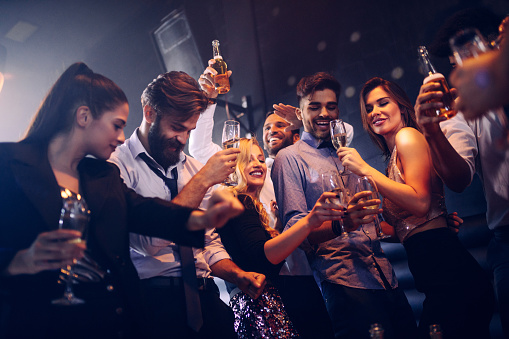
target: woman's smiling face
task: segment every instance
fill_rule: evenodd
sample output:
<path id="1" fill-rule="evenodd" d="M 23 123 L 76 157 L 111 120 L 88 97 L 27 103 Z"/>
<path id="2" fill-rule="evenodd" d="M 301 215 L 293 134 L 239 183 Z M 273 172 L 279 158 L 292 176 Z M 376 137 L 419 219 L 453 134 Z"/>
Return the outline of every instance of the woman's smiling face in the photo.
<path id="1" fill-rule="evenodd" d="M 385 137 L 391 134 L 396 134 L 404 125 L 400 108 L 396 101 L 392 99 L 386 91 L 381 87 L 377 87 L 368 93 L 365 99 L 365 105 L 368 116 L 368 121 L 373 132 L 377 134 Z"/>

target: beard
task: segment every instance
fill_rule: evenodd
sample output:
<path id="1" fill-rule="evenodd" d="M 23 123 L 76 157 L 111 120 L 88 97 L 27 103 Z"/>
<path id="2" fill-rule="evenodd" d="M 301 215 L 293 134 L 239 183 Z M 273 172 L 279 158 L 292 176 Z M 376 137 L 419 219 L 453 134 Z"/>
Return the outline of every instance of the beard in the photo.
<path id="1" fill-rule="evenodd" d="M 285 138 L 281 140 L 280 144 L 274 147 L 269 146 L 269 143 L 267 142 L 266 141 L 265 148 L 270 157 L 271 156 L 275 157 L 278 152 L 282 149 L 287 147 L 293 144 L 293 135 L 292 133 L 291 137 L 285 137 Z"/>
<path id="2" fill-rule="evenodd" d="M 166 170 L 171 166 L 177 164 L 180 159 L 180 155 L 185 145 L 179 142 L 176 137 L 169 139 L 164 138 L 161 132 L 160 121 L 159 116 L 149 129 L 148 137 L 148 141 L 151 152 L 151 155 L 154 159 L 160 165 Z"/>

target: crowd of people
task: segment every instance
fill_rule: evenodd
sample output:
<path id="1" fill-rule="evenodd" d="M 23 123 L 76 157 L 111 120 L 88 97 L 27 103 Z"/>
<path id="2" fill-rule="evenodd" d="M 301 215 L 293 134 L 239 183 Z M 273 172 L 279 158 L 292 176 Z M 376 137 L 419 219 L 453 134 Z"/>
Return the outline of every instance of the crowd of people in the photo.
<path id="1" fill-rule="evenodd" d="M 414 104 L 397 83 L 377 77 L 367 80 L 360 93 L 360 117 L 365 131 L 388 161 L 385 175 L 366 162 L 351 145 L 354 128 L 346 123 L 346 146 L 334 149 L 328 122 L 341 117 L 338 103 L 342 86 L 334 76 L 323 71 L 301 78 L 296 89 L 298 107 L 277 103 L 264 121 L 261 146 L 255 138 L 240 138 L 238 147 L 224 149 L 212 141 L 217 93 L 214 83 L 213 59 L 197 81 L 179 70 L 160 74 L 141 94 L 143 121 L 126 141 L 123 130 L 130 112 L 125 94 L 114 82 L 79 62 L 70 66 L 49 90 L 21 142 L 0 143 L 0 338 L 50 338 L 68 336 L 76 338 L 368 338 L 371 324 L 379 324 L 386 338 L 428 338 L 430 326 L 439 324 L 445 338 L 490 338 L 489 328 L 493 313 L 498 308 L 505 336 L 509 338 L 509 145 L 498 140 L 508 137 L 503 108 L 509 97 L 509 48 L 506 19 L 500 26 L 499 48 L 457 68 L 449 80 L 458 87 L 457 115 L 450 119 L 428 117 L 426 111 L 443 107 L 438 82 L 424 83 Z M 469 185 L 475 172 L 482 178 L 487 205 L 487 226 L 494 232 L 487 254 L 494 282 L 449 228 L 443 185 L 459 193 Z M 416 288 L 425 295 L 421 317 L 417 325 L 411 307 L 380 244 L 374 222 L 382 212 L 384 229 L 404 246 Z M 337 204 L 337 192 L 324 192 L 320 175 L 330 171 L 357 178 L 368 176 L 375 182 L 384 204 L 366 191 L 354 192 L 346 207 Z M 90 216 L 84 232 L 60 228 L 63 191 L 85 200 Z M 63 294 L 67 279 L 83 303 L 66 307 L 51 302 Z M 213 276 L 225 280 L 230 297 L 229 306 L 221 300 Z M 220 185 L 232 173 L 237 179 L 235 186 Z M 344 224 L 348 237 L 338 233 L 337 222 Z M 191 157 L 182 152 L 187 143 Z"/>

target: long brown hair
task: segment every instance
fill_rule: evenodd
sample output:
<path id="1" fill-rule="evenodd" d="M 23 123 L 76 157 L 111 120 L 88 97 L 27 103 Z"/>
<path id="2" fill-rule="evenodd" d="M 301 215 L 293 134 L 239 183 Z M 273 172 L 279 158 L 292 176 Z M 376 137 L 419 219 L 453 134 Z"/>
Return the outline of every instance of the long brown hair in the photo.
<path id="1" fill-rule="evenodd" d="M 104 112 L 114 109 L 122 104 L 127 103 L 127 99 L 123 91 L 111 80 L 99 74 L 95 73 L 85 64 L 80 62 L 72 65 L 62 74 L 52 87 L 36 113 L 23 141 L 34 142 L 47 145 L 56 135 L 71 131 L 75 117 L 76 110 L 81 106 L 88 106 L 94 119 L 101 117 Z"/>
<path id="2" fill-rule="evenodd" d="M 380 87 L 389 95 L 392 100 L 396 101 L 401 112 L 403 123 L 405 127 L 412 127 L 420 131 L 416 119 L 414 108 L 405 91 L 400 86 L 395 83 L 378 77 L 374 77 L 365 83 L 360 93 L 360 104 L 361 116 L 363 127 L 368 133 L 371 139 L 382 151 L 386 158 L 389 158 L 391 153 L 383 136 L 377 134 L 373 132 L 372 127 L 368 119 L 368 114 L 366 108 L 366 99 L 369 93 L 376 88 Z"/>
<path id="3" fill-rule="evenodd" d="M 269 217 L 267 212 L 260 201 L 259 197 L 262 186 L 259 187 L 255 193 L 254 198 L 246 194 L 248 187 L 247 179 L 244 173 L 244 170 L 248 165 L 251 159 L 252 147 L 258 147 L 263 155 L 263 151 L 258 142 L 255 138 L 248 139 L 246 138 L 240 138 L 239 145 L 240 153 L 237 157 L 237 162 L 235 170 L 235 174 L 237 178 L 238 185 L 232 188 L 235 194 L 245 194 L 247 199 L 252 201 L 254 207 L 260 216 L 260 220 L 265 230 L 273 237 L 274 237 L 280 233 L 269 226 Z"/>

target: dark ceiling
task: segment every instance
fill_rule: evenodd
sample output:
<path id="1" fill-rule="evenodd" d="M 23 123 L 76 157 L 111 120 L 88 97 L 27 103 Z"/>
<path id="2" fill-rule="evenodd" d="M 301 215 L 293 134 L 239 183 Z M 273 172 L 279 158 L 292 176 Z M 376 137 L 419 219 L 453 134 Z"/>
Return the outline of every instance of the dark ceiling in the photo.
<path id="1" fill-rule="evenodd" d="M 376 150 L 362 130 L 358 108 L 358 92 L 363 83 L 371 77 L 380 76 L 397 81 L 413 100 L 416 96 L 423 76 L 418 73 L 416 49 L 419 44 L 429 44 L 435 32 L 446 17 L 462 7 L 485 6 L 499 15 L 509 13 L 509 0 L 400 0 L 378 1 L 363 0 L 349 1 L 316 0 L 312 1 L 288 0 L 191 0 L 187 1 L 123 0 L 91 0 L 83 1 L 61 0 L 0 0 L 0 43 L 6 50 L 4 61 L 0 49 L 0 71 L 5 73 L 5 84 L 0 96 L 0 141 L 15 141 L 21 137 L 38 105 L 51 85 L 67 66 L 76 61 L 84 61 L 95 71 L 108 76 L 122 87 L 129 98 L 131 112 L 125 135 L 130 135 L 141 121 L 140 94 L 150 81 L 165 70 L 153 39 L 153 32 L 167 15 L 179 9 L 184 11 L 197 49 L 198 67 L 203 67 L 212 55 L 211 41 L 219 38 L 223 55 L 233 73 L 231 91 L 222 98 L 240 106 L 243 96 L 251 96 L 253 119 L 250 128 L 246 114 L 240 118 L 244 125 L 260 136 L 265 113 L 275 103 L 295 104 L 295 85 L 301 77 L 319 71 L 330 71 L 339 79 L 343 87 L 340 103 L 341 116 L 355 127 L 354 145 L 366 159 L 371 160 L 379 167 L 384 166 Z M 35 31 L 24 41 L 12 40 L 12 30 L 20 21 Z M 222 122 L 226 117 L 225 110 L 221 108 L 217 110 L 216 129 L 220 129 Z M 442 60 L 436 60 L 438 68 L 446 74 L 450 67 Z M 178 54 L 171 51 L 168 56 L 174 57 Z M 216 142 L 220 133 L 215 131 Z"/>

